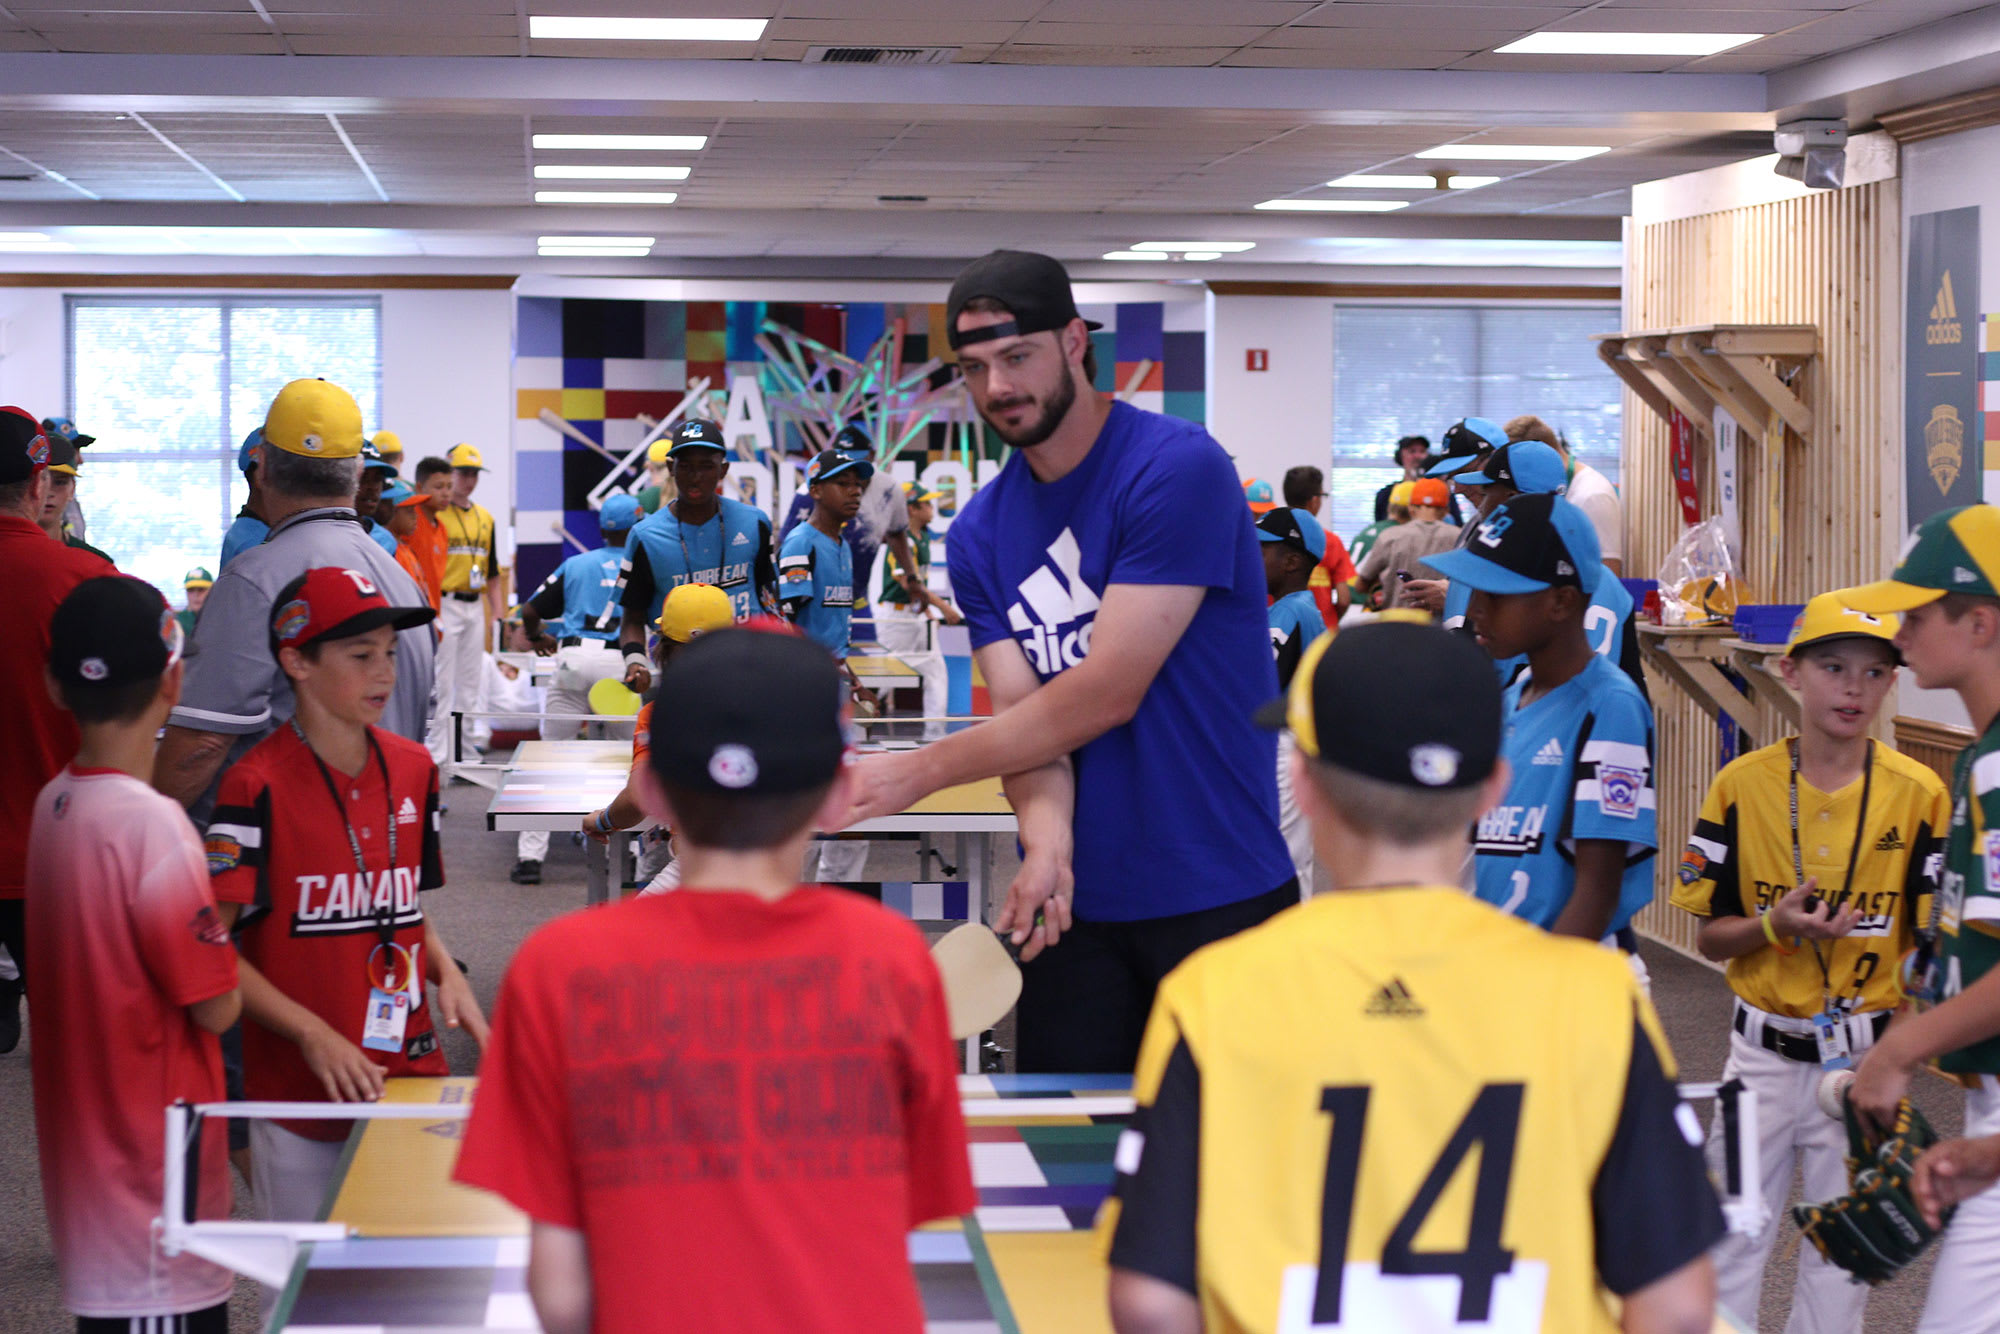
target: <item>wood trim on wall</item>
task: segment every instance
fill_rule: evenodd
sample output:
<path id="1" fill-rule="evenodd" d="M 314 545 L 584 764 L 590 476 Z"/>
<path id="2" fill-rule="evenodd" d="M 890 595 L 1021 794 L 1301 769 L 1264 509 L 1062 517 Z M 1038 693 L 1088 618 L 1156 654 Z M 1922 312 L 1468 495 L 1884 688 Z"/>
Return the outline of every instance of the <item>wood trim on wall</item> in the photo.
<path id="1" fill-rule="evenodd" d="M 518 280 L 518 275 L 490 274 L 417 275 L 411 274 L 311 274 L 179 273 L 20 273 L 0 273 L 0 288 L 194 288 L 322 290 L 432 289 L 441 290 L 510 290 Z"/>
<path id="2" fill-rule="evenodd" d="M 1274 296 L 1371 299 L 1433 298 L 1437 299 L 1542 301 L 1553 300 L 1618 301 L 1621 291 L 1620 278 L 1614 274 L 1602 285 L 1551 285 L 1364 283 L 1302 282 L 1244 280 L 1207 282 L 1208 291 L 1220 296 Z"/>
<path id="3" fill-rule="evenodd" d="M 1933 769 L 1948 784 L 1952 781 L 1954 765 L 1958 755 L 1974 738 L 1971 730 L 1898 714 L 1893 721 L 1894 740 L 1897 749 Z"/>
<path id="4" fill-rule="evenodd" d="M 1900 143 L 1914 142 L 1959 132 L 2000 124 L 2000 88 L 1990 88 L 1880 114 L 1878 118 L 1883 127 Z"/>

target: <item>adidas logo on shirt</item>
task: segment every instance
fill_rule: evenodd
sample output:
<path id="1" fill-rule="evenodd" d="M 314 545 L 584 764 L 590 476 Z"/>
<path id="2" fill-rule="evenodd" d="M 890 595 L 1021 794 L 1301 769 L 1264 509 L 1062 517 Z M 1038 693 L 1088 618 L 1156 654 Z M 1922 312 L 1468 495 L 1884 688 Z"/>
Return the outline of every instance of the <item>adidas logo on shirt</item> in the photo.
<path id="1" fill-rule="evenodd" d="M 1422 1007 L 1415 1001 L 1406 985 L 1399 977 L 1384 985 L 1377 991 L 1364 1010 L 1364 1015 L 1378 1017 L 1421 1017 L 1425 1012 Z"/>
<path id="2" fill-rule="evenodd" d="M 1900 834 L 1898 827 L 1892 826 L 1874 845 L 1876 851 L 1898 851 L 1906 849 L 1906 845 Z"/>
<path id="3" fill-rule="evenodd" d="M 412 799 L 406 796 L 398 810 L 397 825 L 412 825 L 418 823 L 419 815 Z"/>
<path id="4" fill-rule="evenodd" d="M 731 544 L 733 546 L 749 545 L 749 539 L 747 535 L 739 531 L 733 536 Z"/>
<path id="5" fill-rule="evenodd" d="M 1048 561 L 1018 585 L 1019 599 L 1008 608 L 1008 621 L 1038 674 L 1046 679 L 1080 663 L 1088 655 L 1091 632 L 1100 600 L 1083 579 L 1080 571 L 1081 553 L 1073 532 L 1067 526 L 1046 550 Z"/>
<path id="6" fill-rule="evenodd" d="M 1537 766 L 1546 765 L 1561 765 L 1564 761 L 1564 753 L 1557 739 L 1551 736 L 1535 754 L 1532 764 Z"/>

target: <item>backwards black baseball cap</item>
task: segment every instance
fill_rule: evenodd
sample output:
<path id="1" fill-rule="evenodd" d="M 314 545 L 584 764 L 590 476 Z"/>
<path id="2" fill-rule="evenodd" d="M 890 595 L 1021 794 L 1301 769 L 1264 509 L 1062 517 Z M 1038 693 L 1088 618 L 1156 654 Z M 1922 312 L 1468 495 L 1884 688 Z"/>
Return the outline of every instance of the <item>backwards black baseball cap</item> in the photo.
<path id="1" fill-rule="evenodd" d="M 947 301 L 946 336 L 953 351 L 968 344 L 1061 329 L 1080 316 L 1075 306 L 1069 275 L 1059 260 L 1038 253 L 998 249 L 972 262 L 961 272 L 951 288 Z M 961 333 L 957 321 L 966 304 L 977 298 L 988 298 L 1006 307 L 1015 318 Z M 1103 327 L 1099 322 L 1085 321 L 1086 327 L 1093 330 Z"/>
<path id="2" fill-rule="evenodd" d="M 48 666 L 51 675 L 65 687 L 115 687 L 159 678 L 182 656 L 183 640 L 180 624 L 161 594 L 149 584 L 131 576 L 115 575 L 91 578 L 77 585 L 60 603 L 51 621 Z"/>
<path id="3" fill-rule="evenodd" d="M 23 409 L 12 405 L 0 408 L 0 485 L 30 481 L 35 474 L 47 468 L 51 461 L 51 446 L 37 419 Z"/>
<path id="4" fill-rule="evenodd" d="M 775 795 L 799 793 L 830 783 L 838 772 L 847 746 L 842 713 L 848 690 L 833 657 L 817 644 L 801 637 L 725 628 L 695 638 L 676 651 L 661 674 L 661 697 L 699 702 L 699 706 L 677 713 L 672 728 L 654 729 L 650 760 L 657 776 L 670 786 L 706 792 Z"/>
<path id="5" fill-rule="evenodd" d="M 1288 731 L 1307 758 L 1393 785 L 1430 790 L 1464 789 L 1485 781 L 1495 770 L 1502 737 L 1502 694 L 1490 659 L 1468 638 L 1428 624 L 1381 620 L 1319 638 L 1305 650 L 1287 693 L 1260 709 L 1255 721 L 1268 728 Z M 1383 709 L 1382 700 L 1399 698 L 1426 701 L 1419 709 Z"/>

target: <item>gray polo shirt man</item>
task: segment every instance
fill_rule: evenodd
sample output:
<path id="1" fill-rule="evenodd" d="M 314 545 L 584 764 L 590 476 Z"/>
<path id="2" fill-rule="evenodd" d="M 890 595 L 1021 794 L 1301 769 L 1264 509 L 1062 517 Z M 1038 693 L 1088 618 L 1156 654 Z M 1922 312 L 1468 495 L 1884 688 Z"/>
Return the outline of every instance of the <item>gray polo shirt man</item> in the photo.
<path id="1" fill-rule="evenodd" d="M 197 731 L 237 735 L 220 770 L 188 813 L 197 825 L 205 825 L 212 810 L 220 773 L 294 714 L 294 691 L 270 650 L 270 627 L 277 593 L 309 569 L 330 566 L 359 570 L 368 576 L 393 606 L 429 606 L 426 596 L 394 560 L 362 529 L 352 508 L 327 507 L 303 511 L 282 521 L 260 545 L 247 549 L 226 565 L 212 588 L 192 638 L 180 703 L 170 714 L 169 724 Z M 428 623 L 398 633 L 396 683 L 380 725 L 421 744 L 424 738 L 433 686 L 434 631 Z"/>

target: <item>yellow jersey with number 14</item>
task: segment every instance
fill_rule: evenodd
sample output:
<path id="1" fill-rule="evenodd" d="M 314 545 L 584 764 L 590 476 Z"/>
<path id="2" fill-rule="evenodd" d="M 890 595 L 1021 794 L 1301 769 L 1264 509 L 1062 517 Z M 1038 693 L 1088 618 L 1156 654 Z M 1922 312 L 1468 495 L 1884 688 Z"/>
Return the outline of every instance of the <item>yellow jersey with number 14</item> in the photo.
<path id="1" fill-rule="evenodd" d="M 1617 1330 L 1605 1292 L 1628 1294 L 1696 1260 L 1722 1233 L 1722 1217 L 1699 1155 L 1700 1125 L 1674 1090 L 1672 1057 L 1624 956 L 1594 944 L 1553 936 L 1449 888 L 1335 891 L 1195 954 L 1162 983 L 1138 1061 L 1135 1121 L 1119 1146 L 1117 1184 L 1099 1225 L 1113 1266 L 1148 1274 L 1197 1295 L 1210 1334 L 1481 1330 L 1496 1334 Z"/>

